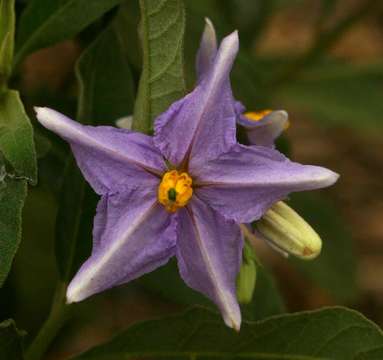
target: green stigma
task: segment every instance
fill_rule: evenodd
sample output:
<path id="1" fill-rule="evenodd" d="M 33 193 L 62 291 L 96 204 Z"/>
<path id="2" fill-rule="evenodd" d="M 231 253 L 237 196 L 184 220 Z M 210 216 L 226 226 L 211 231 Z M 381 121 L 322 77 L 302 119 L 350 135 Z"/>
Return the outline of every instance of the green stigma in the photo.
<path id="1" fill-rule="evenodd" d="M 168 198 L 169 200 L 174 202 L 175 201 L 176 201 L 177 192 L 176 191 L 174 188 L 172 188 L 168 190 Z"/>

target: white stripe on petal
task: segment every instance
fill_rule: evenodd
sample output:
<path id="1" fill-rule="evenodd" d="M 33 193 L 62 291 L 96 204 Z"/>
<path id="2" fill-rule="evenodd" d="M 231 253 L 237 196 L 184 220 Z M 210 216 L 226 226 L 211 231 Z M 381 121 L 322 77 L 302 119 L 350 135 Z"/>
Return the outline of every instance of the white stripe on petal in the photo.
<path id="1" fill-rule="evenodd" d="M 113 258 L 129 240 L 129 239 L 135 232 L 150 216 L 155 208 L 157 202 L 154 202 L 143 208 L 140 216 L 137 216 L 126 231 L 122 233 L 100 257 L 88 270 L 81 273 L 71 282 L 67 290 L 67 303 L 79 302 L 89 296 L 88 286 L 92 286 L 92 283 L 102 272 L 107 271 L 106 267 L 110 266 L 109 263 Z"/>
<path id="2" fill-rule="evenodd" d="M 98 150 L 117 160 L 128 162 L 129 164 L 141 167 L 159 175 L 162 173 L 159 169 L 142 162 L 137 159 L 137 157 L 132 156 L 128 156 L 128 151 L 121 151 L 118 147 L 114 147 L 113 143 L 100 141 L 97 137 L 89 133 L 92 129 L 99 129 L 103 127 L 88 127 L 74 121 L 62 114 L 52 109 L 44 107 L 35 107 L 36 114 L 37 118 L 41 124 L 70 142 Z"/>
<path id="3" fill-rule="evenodd" d="M 208 273 L 213 285 L 216 295 L 216 299 L 221 303 L 222 309 L 222 315 L 226 325 L 238 331 L 240 330 L 241 318 L 241 314 L 238 307 L 236 301 L 233 307 L 232 305 L 233 301 L 233 295 L 225 289 L 222 285 L 223 281 L 221 278 L 219 273 L 215 271 L 216 267 L 212 264 L 214 263 L 210 256 L 208 251 L 201 236 L 202 231 L 200 229 L 193 213 L 191 211 L 191 218 L 195 229 L 197 244 L 199 248 Z"/>

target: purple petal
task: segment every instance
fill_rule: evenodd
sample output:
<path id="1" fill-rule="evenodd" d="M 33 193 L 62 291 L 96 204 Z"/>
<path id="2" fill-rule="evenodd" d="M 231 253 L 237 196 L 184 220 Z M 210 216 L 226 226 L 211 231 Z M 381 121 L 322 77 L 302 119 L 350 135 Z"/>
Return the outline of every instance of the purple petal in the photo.
<path id="1" fill-rule="evenodd" d="M 205 26 L 200 45 L 197 55 L 196 66 L 197 76 L 199 80 L 206 74 L 207 74 L 209 69 L 212 64 L 217 53 L 217 40 L 215 30 L 213 25 L 209 18 L 205 18 Z"/>
<path id="2" fill-rule="evenodd" d="M 335 183 L 338 178 L 337 174 L 325 168 L 298 164 L 289 160 L 279 152 L 270 148 L 259 146 L 248 147 L 240 145 L 235 145 L 232 150 L 213 161 L 207 163 L 196 172 L 192 174 L 196 188 L 195 193 L 198 197 L 206 202 L 225 217 L 240 222 L 250 222 L 260 218 L 267 209 L 275 202 L 285 198 L 291 192 L 310 190 L 326 187 Z"/>
<path id="3" fill-rule="evenodd" d="M 155 269 L 167 262 L 170 257 L 174 255 L 176 236 L 176 216 L 170 216 L 163 207 L 157 203 L 156 192 L 149 189 L 144 193 L 141 189 L 126 189 L 120 194 L 104 195 L 99 203 L 95 219 L 93 235 L 94 239 L 92 255 L 82 266 L 70 284 L 67 291 L 67 299 L 68 303 L 80 301 L 92 295 L 107 289 L 127 282 Z"/>
<path id="4" fill-rule="evenodd" d="M 37 117 L 41 124 L 54 132 L 69 142 L 77 162 L 85 177 L 98 194 L 116 191 L 122 186 L 142 184 L 144 186 L 156 186 L 159 177 L 165 170 L 165 165 L 162 156 L 153 144 L 152 138 L 143 134 L 132 132 L 127 130 L 104 126 L 95 127 L 82 125 L 51 109 L 45 108 L 36 108 Z"/>
<path id="5" fill-rule="evenodd" d="M 235 101 L 234 106 L 237 117 L 237 121 L 238 121 L 238 117 L 239 117 L 244 113 L 246 109 L 244 105 L 239 101 Z"/>
<path id="6" fill-rule="evenodd" d="M 229 74 L 238 49 L 238 34 L 234 32 L 223 40 L 213 63 L 206 75 L 194 91 L 175 103 L 164 113 L 157 118 L 155 124 L 155 132 L 154 143 L 168 160 L 175 165 L 179 165 L 190 156 L 190 167 L 196 166 L 209 159 L 217 157 L 220 153 L 225 152 L 236 142 L 236 135 L 234 102 L 232 96 L 229 79 Z"/>
<path id="7" fill-rule="evenodd" d="M 238 123 L 244 127 L 246 131 L 248 139 L 250 144 L 263 146 L 274 147 L 274 142 L 277 137 L 285 130 L 288 125 L 288 116 L 287 112 L 282 110 L 273 111 L 258 121 L 250 120 L 243 115 L 238 118 Z"/>
<path id="8" fill-rule="evenodd" d="M 236 297 L 236 277 L 239 271 L 241 260 L 243 241 L 240 229 L 234 222 L 226 220 L 195 196 L 189 206 L 181 210 L 179 216 L 179 225 L 180 235 L 177 242 L 176 251 L 180 273 L 185 282 L 194 289 L 204 294 L 217 304 L 227 325 L 239 331 L 241 320 L 240 310 Z"/>

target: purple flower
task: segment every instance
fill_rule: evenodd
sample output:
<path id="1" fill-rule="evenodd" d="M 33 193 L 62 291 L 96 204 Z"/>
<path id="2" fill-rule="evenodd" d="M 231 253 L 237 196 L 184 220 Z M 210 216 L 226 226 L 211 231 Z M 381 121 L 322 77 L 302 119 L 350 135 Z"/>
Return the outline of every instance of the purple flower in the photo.
<path id="1" fill-rule="evenodd" d="M 200 75 L 198 83 L 192 92 L 175 103 L 155 120 L 155 133 L 153 137 L 127 130 L 104 126 L 95 127 L 82 125 L 53 110 L 46 108 L 36 108 L 37 117 L 42 124 L 69 142 L 78 164 L 87 181 L 101 197 L 94 222 L 92 255 L 82 266 L 68 287 L 67 302 L 77 302 L 109 288 L 128 282 L 166 263 L 171 256 L 176 256 L 181 276 L 190 287 L 204 294 L 218 305 L 226 325 L 239 330 L 242 316 L 236 298 L 236 277 L 240 267 L 243 241 L 239 224 L 259 219 L 270 206 L 292 192 L 320 188 L 333 184 L 339 176 L 329 170 L 314 166 L 305 166 L 292 162 L 274 149 L 260 146 L 242 146 L 236 142 L 236 109 L 230 85 L 229 74 L 238 50 L 238 36 L 235 32 L 223 39 L 218 50 L 208 55 L 204 48 L 206 41 L 202 40 L 197 62 Z"/>
<path id="2" fill-rule="evenodd" d="M 255 145 L 274 147 L 274 141 L 289 125 L 288 116 L 287 112 L 283 110 L 264 110 L 262 111 L 241 113 L 237 119 L 238 124 L 242 125 L 246 132 L 249 143 Z"/>
<path id="3" fill-rule="evenodd" d="M 234 105 L 237 115 L 237 123 L 245 128 L 249 144 L 263 146 L 274 147 L 274 141 L 289 125 L 287 112 L 283 110 L 266 110 L 255 112 L 245 112 L 245 107 L 237 100 Z M 217 42 L 215 29 L 210 20 L 206 17 L 205 22 L 205 28 L 202 36 L 202 40 L 197 59 L 197 74 L 198 78 L 202 78 L 212 62 L 217 52 Z"/>

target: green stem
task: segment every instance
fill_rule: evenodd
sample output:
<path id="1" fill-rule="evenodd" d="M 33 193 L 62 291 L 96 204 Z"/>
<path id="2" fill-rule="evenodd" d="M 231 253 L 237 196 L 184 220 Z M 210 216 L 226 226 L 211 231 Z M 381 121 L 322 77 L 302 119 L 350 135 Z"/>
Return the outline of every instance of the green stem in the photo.
<path id="1" fill-rule="evenodd" d="M 288 81 L 293 78 L 308 66 L 315 62 L 319 58 L 338 41 L 340 37 L 344 35 L 355 23 L 359 21 L 371 11 L 376 4 L 376 0 L 367 1 L 339 22 L 331 29 L 320 33 L 312 45 L 306 53 L 291 64 L 288 67 L 285 71 L 272 82 L 272 85 L 279 85 Z"/>
<path id="2" fill-rule="evenodd" d="M 48 317 L 35 338 L 28 349 L 26 355 L 26 360 L 41 360 L 43 356 L 46 352 L 48 350 L 49 346 L 65 323 L 67 319 L 68 312 L 68 308 L 65 303 L 66 284 L 62 283 L 59 283 L 56 289 L 50 313 Z"/>

